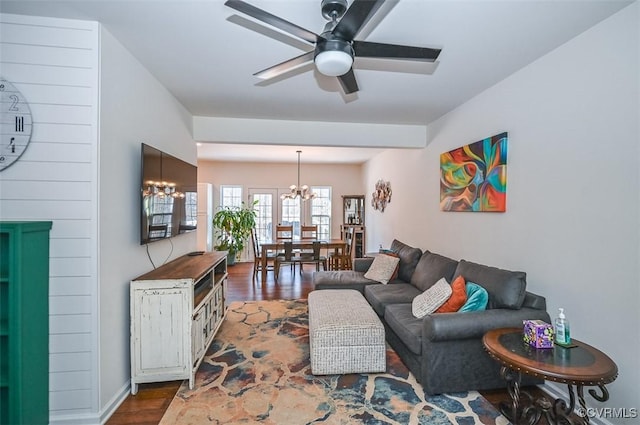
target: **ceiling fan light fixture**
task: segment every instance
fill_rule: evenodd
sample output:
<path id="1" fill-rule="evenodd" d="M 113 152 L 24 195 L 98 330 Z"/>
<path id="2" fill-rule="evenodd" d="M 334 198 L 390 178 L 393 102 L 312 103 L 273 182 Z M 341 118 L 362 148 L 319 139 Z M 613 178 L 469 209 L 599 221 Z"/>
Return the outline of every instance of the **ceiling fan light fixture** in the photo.
<path id="1" fill-rule="evenodd" d="M 319 72 L 324 75 L 334 77 L 340 76 L 346 74 L 351 69 L 353 62 L 352 56 L 343 51 L 325 51 L 318 54 L 315 58 L 315 64 Z"/>
<path id="2" fill-rule="evenodd" d="M 337 77 L 346 74 L 352 68 L 354 54 L 352 46 L 349 42 L 333 37 L 330 33 L 324 32 L 323 39 L 318 41 L 315 51 L 314 61 L 317 69 L 321 74 L 332 77 Z"/>

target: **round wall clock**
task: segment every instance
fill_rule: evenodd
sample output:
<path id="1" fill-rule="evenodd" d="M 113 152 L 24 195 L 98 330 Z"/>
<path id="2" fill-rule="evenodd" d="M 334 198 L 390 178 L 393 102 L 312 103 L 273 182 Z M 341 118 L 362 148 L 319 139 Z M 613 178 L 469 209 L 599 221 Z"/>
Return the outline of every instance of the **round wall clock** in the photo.
<path id="1" fill-rule="evenodd" d="M 0 171 L 4 170 L 16 162 L 26 149 L 30 141 L 32 132 L 32 116 L 28 103 L 20 91 L 16 89 L 14 85 L 0 76 L 0 94 L 1 98 L 0 107 Z"/>

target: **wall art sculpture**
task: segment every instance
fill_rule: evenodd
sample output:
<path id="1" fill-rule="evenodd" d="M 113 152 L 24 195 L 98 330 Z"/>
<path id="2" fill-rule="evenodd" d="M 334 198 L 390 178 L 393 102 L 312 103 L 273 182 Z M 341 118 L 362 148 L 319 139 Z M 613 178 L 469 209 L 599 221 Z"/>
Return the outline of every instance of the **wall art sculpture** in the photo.
<path id="1" fill-rule="evenodd" d="M 375 185 L 375 190 L 372 194 L 372 199 L 371 204 L 374 209 L 382 211 L 383 213 L 387 205 L 387 204 L 391 202 L 391 198 L 392 192 L 390 182 L 380 179 Z"/>
<path id="2" fill-rule="evenodd" d="M 507 132 L 496 135 L 442 154 L 440 158 L 440 206 L 442 211 L 502 212 L 506 211 L 506 192 L 507 174 L 506 170 L 507 152 Z"/>

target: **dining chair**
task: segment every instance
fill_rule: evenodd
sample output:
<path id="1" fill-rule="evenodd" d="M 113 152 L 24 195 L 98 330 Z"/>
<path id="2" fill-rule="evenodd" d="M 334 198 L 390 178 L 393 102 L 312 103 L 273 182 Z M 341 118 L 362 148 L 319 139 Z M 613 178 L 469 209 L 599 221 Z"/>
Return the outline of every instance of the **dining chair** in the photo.
<path id="1" fill-rule="evenodd" d="M 263 257 L 266 256 L 266 270 L 269 271 L 269 270 L 274 271 L 275 269 L 275 261 L 276 255 L 268 252 L 263 252 L 260 247 L 257 235 L 256 229 L 254 228 L 251 233 L 251 237 L 252 241 L 254 258 L 253 275 L 254 281 L 257 280 L 258 274 L 262 272 L 262 265 Z"/>
<path id="2" fill-rule="evenodd" d="M 304 242 L 313 241 L 318 239 L 318 225 L 301 225 L 300 236 L 300 240 Z M 299 250 L 294 250 L 295 253 L 301 256 L 306 257 L 313 257 L 314 253 L 312 249 L 303 249 Z M 304 263 L 300 263 L 300 273 L 302 273 L 302 264 Z"/>
<path id="3" fill-rule="evenodd" d="M 352 252 L 354 229 L 351 227 L 344 232 L 344 236 L 345 248 L 343 252 L 330 255 L 329 260 L 329 270 L 352 270 L 353 267 Z"/>
<path id="4" fill-rule="evenodd" d="M 306 251 L 302 253 L 298 256 L 298 261 L 301 275 L 303 271 L 303 264 L 316 264 L 316 271 L 320 271 L 320 266 L 322 263 L 323 270 L 327 270 L 327 257 L 322 255 L 321 256 L 321 252 L 322 242 L 316 240 L 311 243 L 313 247 L 311 251 L 307 253 Z"/>
<path id="5" fill-rule="evenodd" d="M 283 264 L 290 264 L 293 272 L 295 269 L 295 264 L 300 261 L 300 257 L 294 255 L 293 249 L 291 241 L 284 241 L 284 249 L 283 253 L 278 254 L 275 258 L 275 271 L 274 273 L 276 282 L 278 281 L 279 273 L 280 269 Z"/>
<path id="6" fill-rule="evenodd" d="M 301 234 L 300 239 L 303 240 L 317 240 L 318 238 L 318 226 L 316 225 L 302 225 L 301 228 Z"/>
<path id="7" fill-rule="evenodd" d="M 292 242 L 294 233 L 293 225 L 289 225 L 277 224 L 276 227 L 276 242 Z M 281 255 L 285 252 L 281 250 L 278 250 L 277 255 Z M 291 267 L 292 273 L 293 271 L 294 265 L 292 262 Z"/>
<path id="8" fill-rule="evenodd" d="M 285 225 L 279 224 L 277 225 L 276 226 L 276 240 L 277 242 L 286 241 L 292 241 L 293 237 L 293 225 Z"/>

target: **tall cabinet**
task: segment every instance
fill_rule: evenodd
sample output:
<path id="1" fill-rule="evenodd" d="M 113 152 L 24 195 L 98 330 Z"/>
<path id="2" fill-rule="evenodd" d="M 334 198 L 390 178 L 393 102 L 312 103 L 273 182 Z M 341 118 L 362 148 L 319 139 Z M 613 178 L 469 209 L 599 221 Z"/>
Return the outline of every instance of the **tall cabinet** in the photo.
<path id="1" fill-rule="evenodd" d="M 216 251 L 199 255 L 185 255 L 131 281 L 130 290 L 131 332 L 131 393 L 136 394 L 140 383 L 185 379 L 189 379 L 189 388 L 193 388 L 196 371 L 221 324 L 225 314 L 225 298 L 227 273 L 226 252 Z"/>
<path id="2" fill-rule="evenodd" d="M 352 227 L 353 231 L 353 237 L 351 254 L 352 258 L 361 258 L 366 256 L 366 242 L 365 219 L 365 207 L 364 205 L 365 195 L 343 195 L 343 223 L 341 226 L 341 237 L 344 241 L 346 230 Z"/>
<path id="3" fill-rule="evenodd" d="M 0 222 L 0 424 L 49 424 L 49 236 L 52 222 Z"/>

